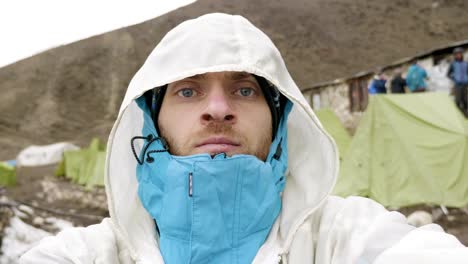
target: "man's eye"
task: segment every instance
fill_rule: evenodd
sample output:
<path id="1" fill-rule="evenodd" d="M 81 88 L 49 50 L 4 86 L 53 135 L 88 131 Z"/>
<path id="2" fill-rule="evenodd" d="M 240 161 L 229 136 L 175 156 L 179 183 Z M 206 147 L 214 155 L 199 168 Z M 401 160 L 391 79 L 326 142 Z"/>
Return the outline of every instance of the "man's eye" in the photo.
<path id="1" fill-rule="evenodd" d="M 192 90 L 194 89 L 187 88 L 183 88 L 185 89 L 181 89 L 177 94 L 182 97 L 192 97 L 196 95 L 196 91 Z"/>
<path id="2" fill-rule="evenodd" d="M 254 93 L 254 89 L 250 88 L 242 88 L 238 90 L 238 93 L 242 96 L 249 97 L 247 96 L 252 96 Z"/>

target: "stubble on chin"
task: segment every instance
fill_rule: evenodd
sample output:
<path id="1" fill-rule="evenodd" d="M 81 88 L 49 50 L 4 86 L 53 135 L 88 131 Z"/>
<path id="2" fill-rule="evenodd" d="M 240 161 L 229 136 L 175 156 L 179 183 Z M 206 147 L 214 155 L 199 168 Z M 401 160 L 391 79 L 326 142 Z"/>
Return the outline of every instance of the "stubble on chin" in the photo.
<path id="1" fill-rule="evenodd" d="M 162 127 L 160 127 L 162 137 L 165 138 L 169 146 L 169 151 L 172 155 L 183 156 L 198 154 L 195 149 L 197 142 L 215 135 L 221 135 L 227 137 L 240 143 L 241 147 L 237 153 L 228 153 L 228 157 L 237 154 L 244 154 L 256 156 L 259 160 L 265 161 L 268 155 L 270 146 L 272 141 L 271 136 L 271 130 L 258 131 L 263 135 L 259 135 L 257 142 L 250 142 L 248 138 L 235 131 L 231 125 L 219 123 L 211 123 L 202 130 L 195 132 L 184 142 L 176 140 L 171 134 Z"/>

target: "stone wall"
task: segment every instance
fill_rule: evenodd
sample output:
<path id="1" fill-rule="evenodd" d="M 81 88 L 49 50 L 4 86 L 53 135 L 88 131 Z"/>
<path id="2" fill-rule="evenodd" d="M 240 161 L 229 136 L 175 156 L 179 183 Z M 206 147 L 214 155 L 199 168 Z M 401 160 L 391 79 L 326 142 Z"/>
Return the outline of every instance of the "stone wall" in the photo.
<path id="1" fill-rule="evenodd" d="M 348 86 L 346 83 L 340 83 L 321 87 L 320 89 L 309 91 L 304 94 L 306 98 L 309 102 L 313 109 L 316 110 L 323 108 L 328 108 L 333 110 L 340 120 L 346 129 L 352 134 L 353 134 L 359 122 L 362 112 L 350 112 L 350 104 Z"/>
<path id="2" fill-rule="evenodd" d="M 371 80 L 372 72 L 367 75 L 361 75 L 361 77 L 354 77 L 318 87 L 305 91 L 304 95 L 313 109 L 316 110 L 323 108 L 328 108 L 333 110 L 347 130 L 353 135 L 364 112 L 358 111 L 352 112 L 350 106 L 349 86 L 348 81 L 359 78 L 366 80 L 368 85 Z M 439 54 L 437 60 L 437 65 L 434 64 L 434 55 L 422 56 L 418 58 L 418 64 L 422 66 L 427 71 L 429 78 L 426 82 L 428 86 L 428 91 L 445 92 L 449 92 L 453 84 L 446 76 L 449 64 L 453 58 L 451 50 L 444 54 Z M 406 73 L 410 65 L 409 60 L 401 63 L 397 63 L 387 67 L 382 70 L 387 79 L 387 93 L 390 93 L 390 83 L 396 72 L 401 72 L 403 77 L 406 78 Z M 464 55 L 465 61 L 468 57 L 468 50 L 465 50 Z"/>

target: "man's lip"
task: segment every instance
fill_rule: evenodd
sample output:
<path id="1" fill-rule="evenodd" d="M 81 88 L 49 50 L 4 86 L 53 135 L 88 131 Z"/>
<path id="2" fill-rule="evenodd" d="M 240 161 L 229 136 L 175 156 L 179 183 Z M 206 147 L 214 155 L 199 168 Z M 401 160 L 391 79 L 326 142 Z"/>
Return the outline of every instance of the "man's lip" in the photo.
<path id="1" fill-rule="evenodd" d="M 206 145 L 225 145 L 240 146 L 240 144 L 234 140 L 224 137 L 211 137 L 207 139 L 196 145 L 196 147 L 200 147 Z"/>

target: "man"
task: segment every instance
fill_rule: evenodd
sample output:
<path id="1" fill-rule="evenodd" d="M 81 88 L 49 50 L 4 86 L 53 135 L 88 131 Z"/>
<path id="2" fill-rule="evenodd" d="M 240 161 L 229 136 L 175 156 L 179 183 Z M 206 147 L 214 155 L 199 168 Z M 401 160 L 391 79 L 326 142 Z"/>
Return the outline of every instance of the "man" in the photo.
<path id="1" fill-rule="evenodd" d="M 468 117 L 468 104 L 467 100 L 468 94 L 467 96 L 468 84 L 468 62 L 463 60 L 463 54 L 464 50 L 460 47 L 458 47 L 453 50 L 454 56 L 454 61 L 450 65 L 447 75 L 454 83 L 455 102 L 457 106 L 464 115 Z"/>
<path id="2" fill-rule="evenodd" d="M 372 94 L 386 94 L 387 90 L 386 89 L 386 81 L 387 81 L 383 73 L 384 72 L 379 71 L 378 74 L 375 75 L 370 84 L 368 88 L 369 93 Z"/>
<path id="3" fill-rule="evenodd" d="M 456 238 L 443 232 L 439 226 L 431 225 L 417 229 L 407 225 L 403 215 L 387 211 L 380 205 L 368 199 L 355 197 L 346 199 L 330 196 L 338 173 L 338 154 L 334 142 L 324 130 L 287 70 L 279 52 L 268 37 L 242 17 L 222 14 L 210 14 L 183 23 L 169 32 L 151 54 L 131 82 L 109 139 L 106 172 L 106 181 L 110 218 L 97 225 L 63 231 L 55 237 L 46 238 L 36 247 L 23 256 L 22 263 L 300 263 L 466 263 L 468 251 Z"/>
<path id="4" fill-rule="evenodd" d="M 394 77 L 391 82 L 391 93 L 395 93 L 393 94 L 400 93 L 405 93 L 406 80 L 402 77 L 402 73 L 401 70 L 396 70 L 394 76 Z"/>
<path id="5" fill-rule="evenodd" d="M 412 92 L 425 92 L 426 90 L 426 84 L 425 80 L 428 76 L 426 71 L 418 64 L 416 60 L 413 60 L 407 72 L 406 81 L 408 89 Z"/>

